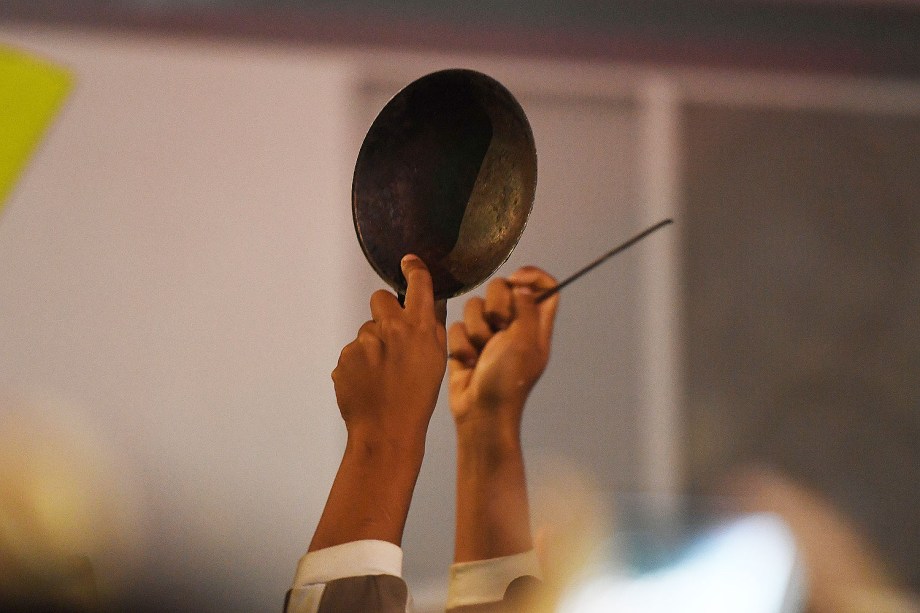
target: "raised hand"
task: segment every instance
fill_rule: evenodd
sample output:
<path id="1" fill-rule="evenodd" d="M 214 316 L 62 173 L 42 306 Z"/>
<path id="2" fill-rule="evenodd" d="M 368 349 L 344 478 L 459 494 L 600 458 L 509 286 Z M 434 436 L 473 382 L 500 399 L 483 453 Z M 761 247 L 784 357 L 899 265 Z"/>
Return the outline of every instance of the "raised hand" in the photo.
<path id="1" fill-rule="evenodd" d="M 536 294 L 555 285 L 555 280 L 540 269 L 528 267 L 519 270 L 508 278 L 493 280 L 487 288 L 485 298 L 472 297 L 465 306 L 463 322 L 454 323 L 449 332 L 450 355 L 449 366 L 450 405 L 457 431 L 457 505 L 454 561 L 458 563 L 477 561 L 523 553 L 532 548 L 527 491 L 520 437 L 521 420 L 526 399 L 547 365 L 554 319 L 558 303 L 558 294 L 537 305 Z"/>
<path id="2" fill-rule="evenodd" d="M 424 435 L 437 400 L 438 392 L 446 368 L 445 328 L 435 312 L 431 277 L 425 265 L 419 258 L 410 255 L 403 259 L 402 268 L 408 283 L 404 309 L 395 295 L 385 290 L 375 291 L 370 300 L 371 320 L 362 325 L 355 340 L 343 348 L 337 366 L 332 374 L 338 404 L 350 436 L 384 438 L 391 441 L 410 440 Z"/>
<path id="3" fill-rule="evenodd" d="M 348 433 L 345 452 L 309 549 L 313 551 L 354 541 L 371 539 L 400 544 L 412 496 L 424 454 L 426 432 L 446 367 L 446 335 L 443 321 L 436 312 L 430 274 L 422 261 L 414 256 L 406 256 L 401 263 L 408 285 L 404 309 L 396 296 L 386 291 L 377 291 L 371 298 L 372 319 L 361 326 L 356 338 L 343 349 L 332 376 L 338 405 Z"/>
<path id="4" fill-rule="evenodd" d="M 450 352 L 450 404 L 455 421 L 459 427 L 477 422 L 498 420 L 503 426 L 518 428 L 525 400 L 547 365 L 554 321 L 559 299 L 557 294 L 537 305 L 535 301 L 536 294 L 555 285 L 555 279 L 536 267 L 524 267 L 506 279 L 495 279 L 488 285 L 485 297 L 472 297 L 466 304 L 463 321 L 452 325 L 449 334 Z"/>

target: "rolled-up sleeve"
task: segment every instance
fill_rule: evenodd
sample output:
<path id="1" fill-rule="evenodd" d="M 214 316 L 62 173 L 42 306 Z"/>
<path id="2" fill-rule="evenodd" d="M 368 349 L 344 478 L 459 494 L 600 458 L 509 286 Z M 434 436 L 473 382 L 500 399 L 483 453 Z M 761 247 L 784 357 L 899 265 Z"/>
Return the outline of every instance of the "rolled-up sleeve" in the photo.
<path id="1" fill-rule="evenodd" d="M 535 552 L 531 551 L 509 556 L 455 564 L 451 566 L 449 579 L 447 609 L 452 612 L 490 610 L 490 607 L 499 605 L 504 601 L 510 585 L 523 578 L 533 578 L 535 583 L 540 576 L 539 564 Z"/>
<path id="2" fill-rule="evenodd" d="M 332 613 L 360 611 L 370 613 L 405 613 L 409 606 L 409 595 L 405 584 L 401 577 L 402 565 L 402 551 L 400 547 L 389 542 L 374 540 L 362 540 L 335 546 L 308 553 L 302 557 L 299 563 L 292 588 L 288 593 L 285 603 L 285 613 Z"/>

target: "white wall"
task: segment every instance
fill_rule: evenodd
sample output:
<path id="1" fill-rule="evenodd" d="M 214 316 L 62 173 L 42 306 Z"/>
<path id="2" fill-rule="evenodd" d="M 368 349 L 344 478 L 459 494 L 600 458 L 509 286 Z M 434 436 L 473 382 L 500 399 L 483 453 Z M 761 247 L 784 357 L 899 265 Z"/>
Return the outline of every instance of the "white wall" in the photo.
<path id="1" fill-rule="evenodd" d="M 77 87 L 0 217 L 0 385 L 8 390 L 60 397 L 78 419 L 110 443 L 121 473 L 140 492 L 138 527 L 146 543 L 139 566 L 158 599 L 184 603 L 175 610 L 256 610 L 278 606 L 319 513 L 337 463 L 341 435 L 329 377 L 340 347 L 351 335 L 342 281 L 350 276 L 342 246 L 354 240 L 347 203 L 351 163 L 339 146 L 350 99 L 349 72 L 338 59 L 310 53 L 53 34 L 2 32 L 0 40 L 46 56 L 73 69 Z M 96 561 L 100 574 L 127 562 L 112 550 Z"/>

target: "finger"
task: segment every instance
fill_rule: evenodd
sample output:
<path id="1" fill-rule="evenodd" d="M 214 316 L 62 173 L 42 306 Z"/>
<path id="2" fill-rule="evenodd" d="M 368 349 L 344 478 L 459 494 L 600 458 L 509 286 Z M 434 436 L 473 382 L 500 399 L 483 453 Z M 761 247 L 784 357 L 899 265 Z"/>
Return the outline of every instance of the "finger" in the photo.
<path id="1" fill-rule="evenodd" d="M 478 357 L 478 352 L 470 340 L 463 322 L 455 322 L 448 331 L 448 341 L 450 362 L 452 368 L 460 367 L 465 368 L 471 368 L 475 367 Z"/>
<path id="2" fill-rule="evenodd" d="M 418 318 L 434 317 L 434 307 L 433 286 L 431 277 L 427 267 L 420 258 L 412 254 L 407 254 L 401 261 L 401 268 L 407 283 L 407 289 L 405 299 L 405 311 L 412 316 Z"/>
<path id="3" fill-rule="evenodd" d="M 543 339 L 541 332 L 540 312 L 535 301 L 536 295 L 532 287 L 528 285 L 515 285 L 512 291 L 514 303 L 515 318 L 511 325 L 517 330 L 523 331 L 524 335 L 531 338 L 538 339 L 541 343 Z"/>
<path id="4" fill-rule="evenodd" d="M 390 318 L 396 317 L 401 315 L 403 310 L 394 294 L 385 290 L 378 290 L 372 294 L 370 301 L 370 307 L 372 319 L 377 322 Z"/>
<path id="5" fill-rule="evenodd" d="M 478 358 L 478 352 L 470 341 L 463 322 L 455 322 L 448 331 L 448 341 L 450 349 L 448 365 L 449 377 L 449 386 L 452 391 L 467 389 Z"/>
<path id="6" fill-rule="evenodd" d="M 524 266 L 516 271 L 508 277 L 508 281 L 514 285 L 527 285 L 532 287 L 536 293 L 549 289 L 557 285 L 556 279 L 546 272 L 539 268 L 534 266 Z"/>
<path id="7" fill-rule="evenodd" d="M 379 334 L 379 326 L 377 322 L 371 320 L 365 322 L 359 329 L 355 341 L 356 342 L 364 344 L 375 343 L 381 343 L 382 341 Z"/>
<path id="8" fill-rule="evenodd" d="M 453 393 L 467 389 L 474 373 L 473 369 L 466 368 L 451 360 L 449 371 L 448 384 L 451 391 L 451 396 L 453 399 Z"/>
<path id="9" fill-rule="evenodd" d="M 444 325 L 438 325 L 435 329 L 438 345 L 442 350 L 442 351 L 446 353 L 447 347 L 447 335 L 446 330 Z"/>
<path id="10" fill-rule="evenodd" d="M 513 318 L 513 299 L 511 290 L 511 286 L 506 279 L 494 279 L 488 285 L 486 291 L 484 310 L 484 319 L 489 323 L 493 330 L 499 331 L 507 328 Z"/>
<path id="11" fill-rule="evenodd" d="M 334 383 L 337 383 L 340 372 L 344 354 L 347 347 L 347 345 L 340 353 L 338 360 L 335 367 L 331 373 L 331 377 Z"/>
<path id="12" fill-rule="evenodd" d="M 436 320 L 440 323 L 442 327 L 446 326 L 447 310 L 447 300 L 437 300 L 434 304 L 434 308 Z"/>
<path id="13" fill-rule="evenodd" d="M 358 347 L 357 337 L 354 341 L 344 346 L 340 353 L 337 363 L 331 374 L 332 379 L 334 383 L 338 384 L 338 381 L 343 371 L 345 364 L 351 361 L 351 356 Z"/>
<path id="14" fill-rule="evenodd" d="M 541 269 L 531 266 L 525 266 L 508 277 L 513 286 L 526 286 L 531 288 L 537 296 L 557 285 L 556 279 Z M 556 315 L 559 303 L 559 292 L 537 304 L 542 341 L 548 344 L 551 339 Z"/>
<path id="15" fill-rule="evenodd" d="M 481 349 L 493 335 L 493 331 L 484 318 L 483 308 L 484 306 L 484 301 L 480 296 L 476 296 L 468 300 L 464 308 L 464 316 L 463 320 L 469 340 L 477 350 Z"/>

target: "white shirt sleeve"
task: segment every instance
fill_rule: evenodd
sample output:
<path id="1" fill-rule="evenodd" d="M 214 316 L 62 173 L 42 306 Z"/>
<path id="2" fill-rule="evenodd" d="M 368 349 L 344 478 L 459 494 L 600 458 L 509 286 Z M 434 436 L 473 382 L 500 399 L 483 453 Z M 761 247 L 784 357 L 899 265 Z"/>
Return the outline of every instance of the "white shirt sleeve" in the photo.
<path id="1" fill-rule="evenodd" d="M 370 575 L 390 575 L 401 577 L 403 552 L 400 547 L 392 543 L 376 540 L 361 540 L 334 546 L 307 553 L 300 559 L 286 609 L 286 613 L 317 613 L 326 583 L 342 578 Z"/>
<path id="2" fill-rule="evenodd" d="M 447 608 L 451 609 L 456 607 L 482 604 L 501 601 L 510 583 L 520 577 L 529 575 L 538 578 L 542 577 L 535 551 L 530 551 L 503 557 L 454 564 L 450 568 Z"/>

